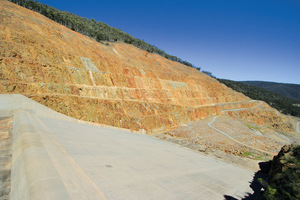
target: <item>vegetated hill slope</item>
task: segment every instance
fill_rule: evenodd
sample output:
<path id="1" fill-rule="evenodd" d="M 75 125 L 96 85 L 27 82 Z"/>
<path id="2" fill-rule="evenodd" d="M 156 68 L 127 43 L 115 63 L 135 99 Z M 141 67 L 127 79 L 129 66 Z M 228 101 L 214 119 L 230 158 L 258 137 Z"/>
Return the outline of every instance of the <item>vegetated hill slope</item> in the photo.
<path id="1" fill-rule="evenodd" d="M 261 100 L 266 102 L 273 107 L 286 114 L 292 115 L 295 116 L 300 117 L 300 101 L 278 94 L 263 88 L 246 84 L 246 83 L 239 82 L 223 79 L 219 79 L 219 81 L 230 87 L 235 90 L 242 93 L 247 96 L 253 99 L 257 100 Z"/>
<path id="2" fill-rule="evenodd" d="M 0 15 L 1 20 L 0 27 L 0 67 L 0 93 L 21 93 L 57 111 L 79 119 L 135 130 L 144 129 L 148 131 L 161 131 L 176 127 L 183 123 L 219 114 L 221 110 L 228 109 L 251 107 L 258 104 L 247 97 L 221 84 L 216 80 L 197 70 L 140 49 L 132 45 L 121 43 L 111 43 L 107 46 L 71 30 L 37 13 L 6 1 L 0 1 L 1 6 Z M 265 105 L 258 116 L 254 118 L 256 110 L 250 115 L 254 121 L 260 119 L 260 123 L 291 130 L 291 125 L 286 117 L 280 114 L 275 110 Z"/>
<path id="3" fill-rule="evenodd" d="M 276 93 L 279 94 L 283 95 L 287 97 L 296 99 L 296 100 L 300 101 L 300 85 L 298 84 L 277 83 L 275 82 L 256 81 L 255 81 L 240 81 L 249 85 L 256 86 L 263 88 Z"/>
<path id="4" fill-rule="evenodd" d="M 289 145 L 284 146 L 278 154 L 272 161 L 268 179 L 265 184 L 266 190 L 264 191 L 262 199 L 271 200 L 279 200 L 283 199 L 290 200 L 295 200 L 300 199 L 300 185 L 299 187 L 300 179 L 300 146 L 295 144 Z"/>

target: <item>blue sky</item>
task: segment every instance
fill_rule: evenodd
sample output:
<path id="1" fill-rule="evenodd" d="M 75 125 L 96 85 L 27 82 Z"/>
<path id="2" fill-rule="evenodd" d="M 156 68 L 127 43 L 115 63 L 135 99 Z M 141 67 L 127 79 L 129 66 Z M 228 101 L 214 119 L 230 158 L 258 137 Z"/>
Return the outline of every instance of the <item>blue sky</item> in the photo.
<path id="1" fill-rule="evenodd" d="M 38 0 L 41 2 L 62 10 L 71 12 L 84 17 L 91 18 L 108 24 L 156 46 L 170 54 L 182 58 L 203 69 L 212 72 L 216 77 L 236 80 L 258 80 L 300 84 L 300 0 L 151 0 L 89 0 L 81 1 L 75 0 L 71 1 L 51 0 Z"/>

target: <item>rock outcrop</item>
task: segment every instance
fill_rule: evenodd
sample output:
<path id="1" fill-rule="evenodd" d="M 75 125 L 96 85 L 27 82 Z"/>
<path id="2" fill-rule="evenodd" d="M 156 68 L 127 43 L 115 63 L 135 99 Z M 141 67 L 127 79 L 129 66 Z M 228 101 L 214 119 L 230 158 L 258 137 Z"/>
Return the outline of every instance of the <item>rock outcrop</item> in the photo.
<path id="1" fill-rule="evenodd" d="M 156 54 L 152 54 L 128 44 L 118 43 L 111 43 L 104 45 L 54 22 L 39 14 L 6 1 L 1 0 L 0 27 L 0 93 L 15 93 L 22 94 L 51 108 L 62 113 L 78 119 L 135 130 L 162 131 L 177 127 L 183 123 L 219 114 L 224 109 L 250 108 L 258 104 L 242 94 L 234 91 L 210 77 L 197 70 L 164 58 Z M 276 115 L 277 110 L 271 109 L 268 114 L 258 123 L 275 123 L 268 116 Z M 284 121 L 283 116 L 279 116 L 280 125 L 290 127 L 289 122 Z M 238 116 L 246 116 L 249 114 L 239 113 Z"/>

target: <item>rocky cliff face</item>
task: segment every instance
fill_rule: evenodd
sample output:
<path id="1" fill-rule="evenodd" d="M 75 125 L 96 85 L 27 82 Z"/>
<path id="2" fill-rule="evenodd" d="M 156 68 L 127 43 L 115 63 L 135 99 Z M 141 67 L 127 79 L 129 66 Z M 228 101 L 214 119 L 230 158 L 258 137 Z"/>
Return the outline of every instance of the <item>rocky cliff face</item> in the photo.
<path id="1" fill-rule="evenodd" d="M 166 59 L 156 54 L 152 54 L 128 44 L 114 43 L 104 45 L 58 24 L 39 14 L 6 1 L 1 0 L 0 19 L 0 93 L 17 93 L 25 95 L 57 111 L 79 119 L 135 130 L 144 129 L 148 131 L 162 131 L 176 127 L 180 124 L 218 114 L 225 109 L 249 108 L 258 104 L 247 97 L 228 88 L 214 79 L 194 69 Z M 264 124 L 264 120 L 272 124 L 272 120 L 266 115 L 260 122 Z M 270 109 L 270 113 L 275 114 L 275 110 Z M 279 116 L 281 121 L 288 124 Z M 249 114 L 241 114 L 246 117 Z"/>

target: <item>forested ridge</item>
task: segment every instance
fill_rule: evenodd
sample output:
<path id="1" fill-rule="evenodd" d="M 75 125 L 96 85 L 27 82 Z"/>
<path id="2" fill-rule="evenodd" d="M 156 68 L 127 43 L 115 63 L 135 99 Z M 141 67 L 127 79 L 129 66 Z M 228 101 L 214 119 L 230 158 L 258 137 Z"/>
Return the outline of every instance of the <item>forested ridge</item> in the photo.
<path id="1" fill-rule="evenodd" d="M 240 81 L 249 85 L 251 85 L 261 87 L 273 92 L 286 96 L 290 98 L 293 98 L 299 101 L 300 101 L 300 85 L 298 84 L 277 83 L 275 82 L 257 81 Z"/>
<path id="2" fill-rule="evenodd" d="M 190 67 L 193 67 L 199 70 L 201 69 L 195 66 L 190 63 L 179 58 L 168 54 L 162 50 L 154 46 L 132 36 L 124 32 L 119 29 L 112 27 L 102 22 L 87 18 L 81 17 L 69 12 L 59 10 L 47 5 L 31 0 L 9 0 L 9 1 L 29 9 L 39 13 L 58 23 L 67 27 L 75 31 L 95 39 L 96 41 L 101 42 L 122 42 L 126 43 L 131 44 L 139 48 L 147 51 L 151 53 L 156 53 L 170 60 L 178 62 Z"/>
<path id="3" fill-rule="evenodd" d="M 275 93 L 260 87 L 254 86 L 249 85 L 245 83 L 230 80 L 222 79 L 218 79 L 220 82 L 233 89 L 244 94 L 252 99 L 265 101 L 267 103 L 274 108 L 285 114 L 291 115 L 295 116 L 300 117 L 300 101 Z"/>

